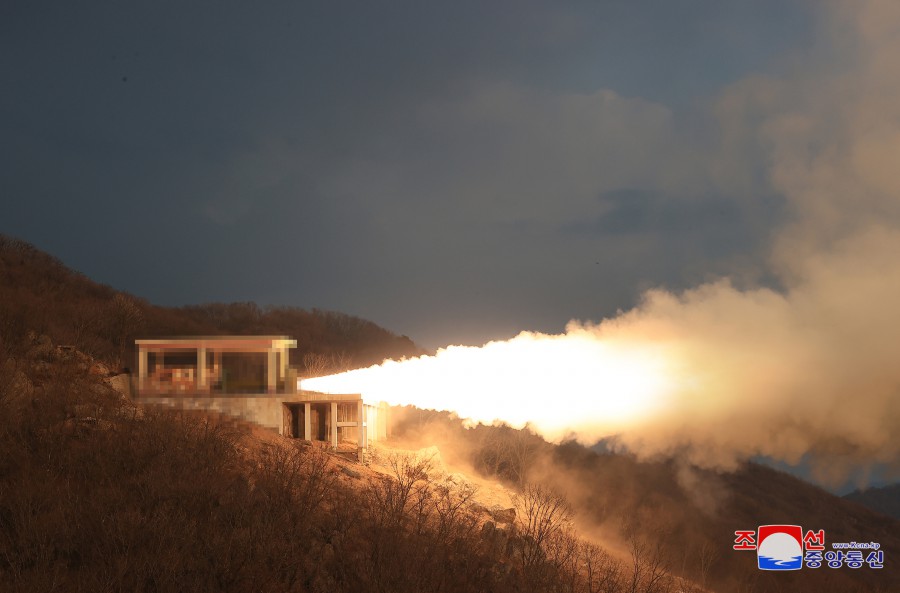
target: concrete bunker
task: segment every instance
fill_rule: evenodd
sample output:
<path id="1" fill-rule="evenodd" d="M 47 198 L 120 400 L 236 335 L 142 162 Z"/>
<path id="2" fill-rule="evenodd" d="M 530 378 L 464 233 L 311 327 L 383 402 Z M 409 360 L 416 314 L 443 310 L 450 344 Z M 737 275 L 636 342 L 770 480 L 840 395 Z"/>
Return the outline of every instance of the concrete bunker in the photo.
<path id="1" fill-rule="evenodd" d="M 301 390 L 297 370 L 289 365 L 289 350 L 296 347 L 296 341 L 286 336 L 206 336 L 145 339 L 137 340 L 137 387 L 134 392 L 138 401 L 188 409 L 203 409 L 242 418 L 287 437 L 326 442 L 336 449 L 342 443 L 355 444 L 361 453 L 370 443 L 387 437 L 387 404 L 364 401 L 363 394 L 328 394 Z"/>

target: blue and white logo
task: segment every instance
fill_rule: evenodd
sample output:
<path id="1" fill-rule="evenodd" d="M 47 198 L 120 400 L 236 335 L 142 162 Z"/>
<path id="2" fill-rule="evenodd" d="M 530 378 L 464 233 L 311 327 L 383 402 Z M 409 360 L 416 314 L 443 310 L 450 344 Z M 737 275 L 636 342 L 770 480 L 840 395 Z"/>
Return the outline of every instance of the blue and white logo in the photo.
<path id="1" fill-rule="evenodd" d="M 795 525 L 766 525 L 758 527 L 758 567 L 762 570 L 798 570 L 802 568 L 803 555 L 802 538 L 802 527 Z"/>

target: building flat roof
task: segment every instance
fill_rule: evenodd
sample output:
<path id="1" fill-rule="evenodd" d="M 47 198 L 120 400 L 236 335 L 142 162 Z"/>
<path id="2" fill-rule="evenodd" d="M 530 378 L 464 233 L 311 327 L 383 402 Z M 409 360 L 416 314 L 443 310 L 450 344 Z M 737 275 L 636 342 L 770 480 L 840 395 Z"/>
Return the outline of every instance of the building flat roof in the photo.
<path id="1" fill-rule="evenodd" d="M 245 351 L 279 349 L 296 347 L 297 341 L 287 336 L 191 336 L 187 337 L 177 337 L 146 339 L 139 339 L 134 342 L 138 347 L 144 350 L 190 349 L 206 348 L 212 350 L 222 350 Z"/>

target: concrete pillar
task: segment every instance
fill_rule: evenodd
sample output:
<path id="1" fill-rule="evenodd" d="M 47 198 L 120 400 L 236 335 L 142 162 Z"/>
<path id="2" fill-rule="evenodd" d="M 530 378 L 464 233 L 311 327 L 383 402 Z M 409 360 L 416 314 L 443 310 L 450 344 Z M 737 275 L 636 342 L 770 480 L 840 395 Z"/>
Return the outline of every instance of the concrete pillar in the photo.
<path id="1" fill-rule="evenodd" d="M 357 407 L 357 419 L 358 441 L 358 446 L 361 450 L 366 447 L 366 443 L 364 407 L 363 401 L 359 400 Z"/>
<path id="2" fill-rule="evenodd" d="M 154 373 L 156 376 L 156 388 L 162 392 L 169 392 L 172 387 L 171 380 L 168 383 L 163 380 L 162 374 L 165 364 L 165 354 L 163 350 L 157 350 L 155 353 L 155 362 Z"/>
<path id="3" fill-rule="evenodd" d="M 311 404 L 307 401 L 304 405 L 304 440 L 311 441 Z"/>
<path id="4" fill-rule="evenodd" d="M 198 390 L 204 391 L 207 386 L 207 367 L 206 365 L 207 351 L 205 347 L 199 347 L 197 351 L 197 384 Z"/>
<path id="5" fill-rule="evenodd" d="M 213 368 L 214 372 L 215 380 L 220 386 L 224 390 L 222 362 L 222 351 L 213 351 Z"/>
<path id="6" fill-rule="evenodd" d="M 338 431 L 337 420 L 338 416 L 337 411 L 338 402 L 331 402 L 331 435 L 332 447 L 337 450 L 338 444 Z"/>
<path id="7" fill-rule="evenodd" d="M 277 370 L 276 363 L 276 354 L 275 350 L 270 348 L 267 354 L 267 374 L 268 382 L 267 388 L 269 393 L 273 393 L 276 391 L 277 383 L 276 374 Z"/>
<path id="8" fill-rule="evenodd" d="M 365 409 L 362 400 L 360 399 L 357 405 L 357 421 L 358 443 L 358 448 L 357 452 L 358 456 L 358 461 L 364 462 L 364 452 L 367 444 L 366 440 L 364 416 Z"/>
<path id="9" fill-rule="evenodd" d="M 138 356 L 138 384 L 139 390 L 144 390 L 146 380 L 148 373 L 148 354 L 144 347 L 140 345 Z"/>
<path id="10" fill-rule="evenodd" d="M 386 439 L 390 436 L 389 408 L 386 402 L 379 402 L 379 438 Z"/>
<path id="11" fill-rule="evenodd" d="M 288 365 L 288 349 L 283 347 L 280 351 L 281 357 L 280 356 L 279 373 L 279 378 L 283 380 L 286 378 L 286 373 Z"/>

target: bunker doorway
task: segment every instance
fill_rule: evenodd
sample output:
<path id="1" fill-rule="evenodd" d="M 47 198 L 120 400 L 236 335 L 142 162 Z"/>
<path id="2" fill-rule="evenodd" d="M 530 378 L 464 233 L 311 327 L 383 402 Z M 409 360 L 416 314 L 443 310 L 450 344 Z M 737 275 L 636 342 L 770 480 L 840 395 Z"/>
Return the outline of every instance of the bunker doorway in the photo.
<path id="1" fill-rule="evenodd" d="M 283 403 L 283 435 L 292 438 L 304 438 L 305 416 L 304 404 L 297 404 Z"/>
<path id="2" fill-rule="evenodd" d="M 316 441 L 329 441 L 332 418 L 330 405 L 326 403 L 311 403 L 309 407 L 309 440 Z M 302 403 L 283 403 L 283 427 L 282 434 L 289 437 L 302 439 L 307 438 L 306 431 L 307 420 L 306 415 L 306 406 Z"/>
<path id="3" fill-rule="evenodd" d="M 315 403 L 310 406 L 310 412 L 311 416 L 310 420 L 311 436 L 311 440 L 324 441 L 328 441 L 331 418 L 331 413 L 330 406 L 325 403 Z"/>

